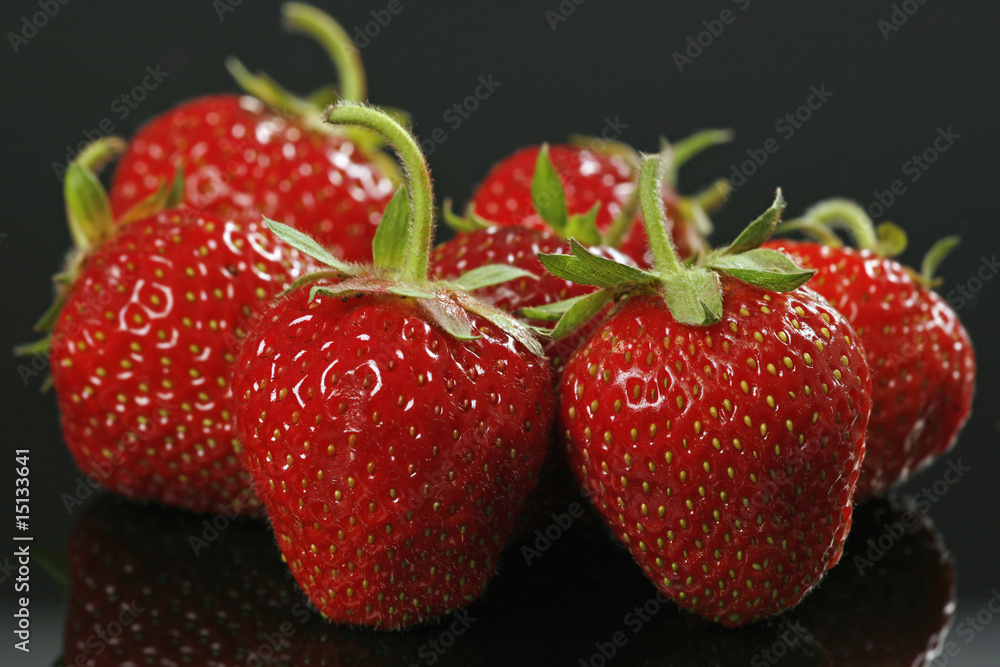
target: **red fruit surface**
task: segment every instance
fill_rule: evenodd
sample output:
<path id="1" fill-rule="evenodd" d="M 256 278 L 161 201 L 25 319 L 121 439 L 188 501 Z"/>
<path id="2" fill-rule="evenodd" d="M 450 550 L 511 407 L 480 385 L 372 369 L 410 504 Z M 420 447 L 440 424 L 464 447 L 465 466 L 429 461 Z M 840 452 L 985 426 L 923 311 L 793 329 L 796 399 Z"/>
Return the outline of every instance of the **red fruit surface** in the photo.
<path id="1" fill-rule="evenodd" d="M 603 232 L 609 228 L 635 190 L 639 172 L 621 155 L 599 152 L 575 145 L 557 144 L 549 146 L 549 156 L 564 187 L 567 210 L 570 215 L 587 213 L 597 202 L 602 202 L 596 220 L 597 229 Z M 532 146 L 517 151 L 494 166 L 475 191 L 471 201 L 477 215 L 497 225 L 512 225 L 551 231 L 532 203 L 531 186 L 541 146 Z M 648 266 L 646 233 L 641 222 L 641 214 L 637 218 L 619 246 L 620 250 L 642 266 Z M 686 225 L 677 225 L 672 233 L 680 256 L 687 257 L 693 252 Z M 677 207 L 679 199 L 675 192 L 665 188 L 663 199 L 668 217 L 673 221 L 681 220 Z"/>
<path id="2" fill-rule="evenodd" d="M 802 264 L 818 271 L 808 285 L 829 300 L 852 324 L 863 344 L 872 373 L 872 411 L 869 423 L 865 458 L 857 492 L 857 501 L 883 493 L 950 449 L 971 412 L 976 366 L 972 343 L 954 310 L 938 295 L 918 282 L 908 270 L 894 260 L 881 257 L 871 251 L 830 247 L 816 243 L 776 240 L 766 245 L 786 251 Z"/>
<path id="3" fill-rule="evenodd" d="M 474 316 L 479 338 L 462 343 L 429 322 L 414 300 L 374 292 L 356 297 L 309 296 L 304 288 L 281 300 L 249 337 L 240 357 L 234 388 L 239 401 L 237 420 L 246 445 L 248 466 L 292 573 L 318 609 L 331 620 L 387 628 L 405 627 L 466 605 L 482 593 L 545 455 L 555 410 L 550 368 L 489 322 Z"/>
<path id="4" fill-rule="evenodd" d="M 154 500 L 198 511 L 235 511 L 255 515 L 260 509 L 243 467 L 234 429 L 234 408 L 230 380 L 241 338 L 271 299 L 312 263 L 297 252 L 250 226 L 180 208 L 118 227 L 115 235 L 86 257 L 54 328 L 50 359 L 66 444 L 83 472 L 96 478 L 103 487 L 134 499 Z"/>
<path id="5" fill-rule="evenodd" d="M 549 273 L 538 259 L 538 253 L 557 254 L 571 254 L 569 243 L 548 230 L 506 227 L 491 227 L 460 234 L 436 248 L 431 257 L 433 277 L 442 280 L 454 279 L 473 269 L 490 264 L 507 264 L 532 272 L 539 279 L 523 278 L 479 289 L 475 293 L 478 298 L 509 312 L 528 307 L 545 305 L 596 291 L 596 287 L 574 283 Z M 584 338 L 584 331 L 579 331 L 557 340 L 545 339 L 542 345 L 557 376 L 570 355 Z M 599 256 L 632 266 L 636 263 L 621 252 L 602 246 L 594 246 L 589 250 Z M 544 327 L 552 323 L 535 322 Z"/>
<path id="6" fill-rule="evenodd" d="M 295 118 L 279 115 L 267 109 L 259 100 L 248 96 L 218 95 L 191 100 L 153 119 L 138 131 L 118 164 L 109 194 L 115 219 L 172 179 L 179 165 L 185 174 L 185 203 L 194 208 L 229 219 L 259 223 L 262 215 L 302 230 L 329 248 L 335 255 L 351 261 L 371 260 L 372 239 L 383 210 L 396 190 L 392 182 L 355 143 L 338 134 L 316 132 Z"/>
<path id="7" fill-rule="evenodd" d="M 654 584 L 682 607 L 726 625 L 742 625 L 792 608 L 839 558 L 850 524 L 853 493 L 864 451 L 864 436 L 869 408 L 869 371 L 852 327 L 831 306 L 806 289 L 775 294 L 723 276 L 722 320 L 705 328 L 677 323 L 658 297 L 635 297 L 627 301 L 573 354 L 561 380 L 559 414 L 573 471 L 603 516 Z"/>

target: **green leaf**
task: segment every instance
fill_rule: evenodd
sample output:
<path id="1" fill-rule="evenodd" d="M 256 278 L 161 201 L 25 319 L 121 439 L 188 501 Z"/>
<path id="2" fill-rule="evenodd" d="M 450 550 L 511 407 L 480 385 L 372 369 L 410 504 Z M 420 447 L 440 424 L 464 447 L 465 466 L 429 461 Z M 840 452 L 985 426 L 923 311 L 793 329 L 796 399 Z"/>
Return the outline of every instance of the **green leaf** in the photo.
<path id="1" fill-rule="evenodd" d="M 771 291 L 784 292 L 796 289 L 811 278 L 815 271 L 801 268 L 787 255 L 775 250 L 758 248 L 735 255 L 727 255 L 710 258 L 708 266 L 728 274 L 742 281 Z"/>
<path id="2" fill-rule="evenodd" d="M 785 204 L 780 188 L 778 188 L 773 204 L 765 212 L 743 230 L 732 244 L 718 252 L 723 255 L 730 255 L 744 252 L 758 247 L 770 238 L 776 227 Z"/>
<path id="3" fill-rule="evenodd" d="M 907 234 L 902 228 L 891 222 L 882 222 L 876 228 L 876 234 L 878 239 L 876 249 L 877 253 L 884 257 L 890 258 L 895 257 L 903 253 L 907 246 Z"/>
<path id="4" fill-rule="evenodd" d="M 446 198 L 443 203 L 441 209 L 441 215 L 445 223 L 451 228 L 459 232 L 470 232 L 490 226 L 489 223 L 476 216 L 470 206 L 466 216 L 460 216 L 453 211 L 453 203 L 450 198 Z"/>
<path id="5" fill-rule="evenodd" d="M 421 299 L 432 299 L 436 297 L 434 293 L 401 283 L 390 284 L 386 289 L 387 292 L 400 296 Z"/>
<path id="6" fill-rule="evenodd" d="M 387 206 L 377 227 L 373 242 L 373 250 L 374 262 L 376 266 L 393 270 L 399 270 L 404 263 L 410 240 L 410 203 L 405 187 L 400 186 Z"/>
<path id="7" fill-rule="evenodd" d="M 606 289 L 601 289 L 575 300 L 553 328 L 549 336 L 554 339 L 561 338 L 575 331 L 599 314 L 614 298 L 614 292 Z"/>
<path id="8" fill-rule="evenodd" d="M 609 282 L 601 278 L 597 278 L 588 271 L 578 258 L 572 255 L 539 253 L 538 257 L 543 265 L 549 272 L 558 277 L 581 284 L 594 285 L 601 287 L 615 287 L 614 281 Z"/>
<path id="9" fill-rule="evenodd" d="M 538 156 L 531 186 L 532 201 L 536 209 L 546 223 L 559 234 L 565 236 L 568 224 L 568 214 L 563 185 L 549 157 L 548 144 L 543 144 Z"/>
<path id="10" fill-rule="evenodd" d="M 347 275 L 356 275 L 359 271 L 359 267 L 343 261 L 336 257 L 308 235 L 285 224 L 264 217 L 263 219 L 268 229 L 272 231 L 277 237 L 289 245 L 338 271 Z"/>
<path id="11" fill-rule="evenodd" d="M 960 237 L 956 236 L 949 236 L 941 239 L 935 243 L 927 253 L 922 261 L 920 274 L 922 279 L 929 285 L 932 285 L 936 279 L 935 275 L 940 265 L 943 261 L 960 243 Z"/>
<path id="12" fill-rule="evenodd" d="M 468 310 L 481 316 L 489 321 L 519 342 L 534 355 L 542 359 L 546 358 L 542 346 L 529 327 L 508 313 L 484 303 L 466 293 L 457 293 L 456 296 L 459 300 Z"/>
<path id="13" fill-rule="evenodd" d="M 532 319 L 547 321 L 557 321 L 575 304 L 586 297 L 588 295 L 582 295 L 553 303 L 537 306 L 523 308 L 517 311 L 519 315 Z"/>
<path id="14" fill-rule="evenodd" d="M 112 225 L 110 206 L 106 193 L 95 174 L 83 165 L 74 163 L 66 171 L 64 184 L 66 211 L 69 227 L 76 248 L 85 249 L 99 242 L 111 231 Z"/>
<path id="15" fill-rule="evenodd" d="M 713 324 L 721 319 L 723 309 L 721 284 L 718 276 L 715 272 L 700 268 L 674 273 L 664 277 L 661 293 L 674 319 L 681 323 L 699 326 Z"/>
<path id="16" fill-rule="evenodd" d="M 521 278 L 529 278 L 537 281 L 537 276 L 529 271 L 514 266 L 502 264 L 492 264 L 475 268 L 463 274 L 451 283 L 466 291 L 470 291 Z"/>
<path id="17" fill-rule="evenodd" d="M 453 300 L 446 298 L 438 298 L 436 299 L 428 299 L 420 301 L 421 307 L 430 315 L 432 319 L 450 335 L 459 340 L 473 340 L 481 337 L 474 332 L 473 322 L 464 308 Z"/>
<path id="18" fill-rule="evenodd" d="M 594 275 L 602 277 L 606 281 L 613 281 L 613 286 L 632 284 L 637 285 L 649 284 L 657 280 L 657 276 L 641 269 L 616 262 L 596 255 L 592 253 L 575 239 L 570 239 L 570 246 L 574 256 L 578 258 L 584 268 L 591 271 Z"/>
<path id="19" fill-rule="evenodd" d="M 594 205 L 586 214 L 577 214 L 569 216 L 564 236 L 568 238 L 576 238 L 581 240 L 588 245 L 596 245 L 602 242 L 601 235 L 596 226 L 596 219 L 602 203 L 598 201 Z"/>

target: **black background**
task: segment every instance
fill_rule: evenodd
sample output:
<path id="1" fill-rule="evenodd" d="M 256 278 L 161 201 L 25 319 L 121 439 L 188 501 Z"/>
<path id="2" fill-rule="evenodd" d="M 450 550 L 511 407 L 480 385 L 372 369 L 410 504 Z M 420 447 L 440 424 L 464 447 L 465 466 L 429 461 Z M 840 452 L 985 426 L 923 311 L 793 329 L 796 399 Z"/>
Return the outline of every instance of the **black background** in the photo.
<path id="1" fill-rule="evenodd" d="M 599 134 L 609 120 L 622 126 L 621 141 L 652 151 L 662 134 L 674 139 L 704 127 L 732 127 L 736 141 L 699 157 L 682 171 L 681 186 L 691 192 L 740 165 L 771 136 L 780 145 L 716 217 L 715 241 L 723 241 L 770 203 L 776 185 L 783 188 L 793 216 L 820 198 L 843 194 L 868 205 L 897 178 L 907 187 L 882 217 L 906 227 L 912 243 L 902 259 L 915 266 L 934 239 L 960 233 L 964 243 L 943 266 L 943 294 L 981 274 L 995 278 L 988 262 L 998 251 L 1000 232 L 996 211 L 998 76 L 997 8 L 992 2 L 908 1 L 915 13 L 886 37 L 878 25 L 894 12 L 889 0 L 820 2 L 655 2 L 563 1 L 573 11 L 552 29 L 547 11 L 559 12 L 560 2 L 439 2 L 400 0 L 402 8 L 362 51 L 373 102 L 408 109 L 421 137 L 440 127 L 448 134 L 430 156 L 438 196 L 463 201 L 492 163 L 521 146 L 577 133 Z M 280 30 L 278 3 L 226 0 L 69 2 L 15 53 L 6 35 L 39 9 L 36 0 L 7 0 L 0 9 L 3 139 L 0 264 L 2 268 L 0 353 L 32 337 L 31 324 L 50 302 L 52 275 L 69 245 L 60 182 L 51 166 L 109 117 L 116 133 L 129 137 L 143 121 L 197 95 L 236 90 L 222 64 L 226 55 L 238 55 L 252 69 L 264 69 L 293 90 L 308 91 L 334 78 L 323 52 L 309 40 Z M 996 332 L 1000 279 L 986 280 L 959 312 L 976 345 L 980 373 L 973 415 L 953 453 L 907 485 L 915 493 L 941 479 L 949 459 L 971 468 L 929 511 L 958 563 L 960 597 L 986 599 L 1000 582 L 996 567 L 998 519 L 995 471 L 1000 464 Z M 0 496 L 13 504 L 13 449 L 32 449 L 32 532 L 40 545 L 61 548 L 74 520 L 60 497 L 72 492 L 80 476 L 61 442 L 54 398 L 37 394 L 42 375 L 24 378 L 15 357 L 0 362 L 2 433 Z M 672 58 L 726 8 L 736 17 L 681 73 Z M 389 2 L 318 1 L 352 32 Z M 170 74 L 124 119 L 111 103 L 143 81 L 147 65 Z M 913 183 L 903 164 L 931 146 L 941 127 L 960 137 Z M 814 85 L 833 94 L 791 137 L 775 128 L 778 121 L 806 102 Z M 474 92 L 482 75 L 501 84 L 457 129 L 443 115 Z M 0 559 L 12 551 L 4 537 Z"/>

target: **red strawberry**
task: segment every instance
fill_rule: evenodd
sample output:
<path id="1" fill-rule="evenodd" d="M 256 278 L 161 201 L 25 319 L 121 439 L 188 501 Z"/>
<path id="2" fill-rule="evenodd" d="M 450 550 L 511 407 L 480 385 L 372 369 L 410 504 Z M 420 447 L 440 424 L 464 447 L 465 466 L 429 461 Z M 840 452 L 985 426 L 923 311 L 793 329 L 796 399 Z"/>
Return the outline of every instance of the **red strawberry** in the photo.
<path id="1" fill-rule="evenodd" d="M 253 227 L 184 208 L 168 210 L 115 226 L 111 225 L 105 193 L 87 166 L 120 148 L 118 139 L 105 139 L 89 147 L 65 175 L 70 226 L 78 246 L 62 276 L 56 305 L 39 325 L 52 333 L 41 346 L 48 349 L 65 441 L 80 468 L 108 489 L 132 498 L 155 500 L 199 511 L 233 511 L 255 514 L 260 510 L 241 463 L 240 446 L 235 438 L 230 377 L 241 337 L 253 325 L 259 309 L 310 265 L 299 253 Z"/>
<path id="2" fill-rule="evenodd" d="M 814 226 L 848 219 L 862 249 L 842 248 L 834 235 L 823 235 L 836 246 L 812 242 L 774 241 L 769 244 L 792 255 L 804 265 L 818 270 L 810 285 L 848 318 L 863 343 L 872 373 L 872 412 L 868 428 L 866 456 L 857 490 L 858 501 L 884 492 L 950 449 L 971 412 L 976 366 L 971 340 L 953 309 L 932 290 L 934 270 L 945 254 L 958 242 L 954 236 L 944 240 L 929 253 L 920 277 L 890 257 L 905 248 L 905 235 L 895 226 L 882 227 L 878 236 L 868 216 L 856 204 L 832 199 L 813 208 L 805 216 Z"/>
<path id="3" fill-rule="evenodd" d="M 319 121 L 319 106 L 291 96 L 263 76 L 253 77 L 234 60 L 229 66 L 242 86 L 257 97 L 221 95 L 199 98 L 183 104 L 149 122 L 136 134 L 116 171 L 111 189 L 112 210 L 119 216 L 152 193 L 180 167 L 185 173 L 185 200 L 191 207 L 229 219 L 258 222 L 262 216 L 277 218 L 314 236 L 337 256 L 351 261 L 369 259 L 375 227 L 396 186 L 380 165 L 383 156 L 364 136 L 333 132 Z M 366 92 L 362 66 L 348 35 L 329 17 L 308 5 L 288 3 L 282 8 L 287 26 L 319 37 L 340 68 L 343 98 L 362 100 Z"/>
<path id="4" fill-rule="evenodd" d="M 590 140 L 577 144 L 537 145 L 519 150 L 494 166 L 474 193 L 469 208 L 469 222 L 519 226 L 541 230 L 554 230 L 589 245 L 601 243 L 617 247 L 641 265 L 648 265 L 646 236 L 642 226 L 633 224 L 637 218 L 636 182 L 638 177 L 638 155 L 629 147 L 600 140 Z M 705 246 L 701 236 L 711 229 L 697 199 L 683 199 L 676 193 L 675 170 L 688 159 L 708 146 L 730 140 L 730 132 L 714 130 L 697 134 L 668 149 L 673 157 L 673 168 L 662 193 L 672 225 L 674 240 L 682 256 L 687 257 Z M 699 199 L 708 207 L 719 205 L 728 193 L 728 182 L 721 181 Z M 579 227 L 573 224 L 574 217 L 580 222 Z M 581 228 L 594 228 L 589 234 Z"/>
<path id="5" fill-rule="evenodd" d="M 73 531 L 68 548 L 69 595 L 61 664 L 88 667 L 132 665 L 197 665 L 207 667 L 291 664 L 290 656 L 303 623 L 319 616 L 308 607 L 280 559 L 269 532 L 262 524 L 237 520 L 217 530 L 202 518 L 168 509 L 140 507 L 104 495 L 84 511 Z"/>
<path id="6" fill-rule="evenodd" d="M 272 222 L 269 227 L 284 238 L 328 263 L 331 278 L 294 291 L 278 303 L 250 335 L 239 360 L 234 388 L 239 402 L 237 420 L 246 445 L 248 465 L 293 575 L 321 612 L 332 620 L 383 628 L 402 628 L 461 607 L 482 594 L 546 452 L 554 410 L 550 371 L 529 331 L 503 312 L 477 301 L 466 290 L 525 275 L 513 267 L 481 267 L 448 284 L 427 281 L 433 213 L 429 171 L 414 138 L 385 113 L 362 105 L 342 104 L 328 112 L 330 122 L 361 125 L 384 134 L 399 150 L 411 178 L 412 222 L 402 187 L 386 211 L 373 244 L 376 268 L 345 265 L 293 229 Z"/>
<path id="7" fill-rule="evenodd" d="M 702 266 L 688 268 L 679 261 L 663 222 L 658 193 L 659 158 L 644 157 L 640 185 L 642 206 L 657 265 L 652 272 L 608 264 L 574 245 L 574 256 L 543 255 L 546 268 L 564 277 L 580 276 L 607 288 L 570 307 L 563 319 L 586 321 L 591 311 L 613 297 L 625 300 L 570 358 L 561 380 L 559 413 L 572 469 L 606 520 L 657 588 L 683 607 L 727 626 L 743 625 L 793 607 L 838 559 L 850 525 L 852 496 L 864 450 L 864 434 L 870 407 L 868 369 L 851 325 L 825 301 L 799 286 L 812 275 L 778 252 L 756 248 L 774 229 L 783 203 L 779 194 L 774 206 L 728 246 L 707 255 Z"/>

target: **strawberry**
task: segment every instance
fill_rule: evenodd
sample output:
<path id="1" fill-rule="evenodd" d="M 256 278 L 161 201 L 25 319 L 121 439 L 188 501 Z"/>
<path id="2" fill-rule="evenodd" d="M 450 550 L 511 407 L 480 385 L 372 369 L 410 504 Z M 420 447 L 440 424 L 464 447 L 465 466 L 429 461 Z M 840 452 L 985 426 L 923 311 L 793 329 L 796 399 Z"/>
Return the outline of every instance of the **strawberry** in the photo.
<path id="1" fill-rule="evenodd" d="M 660 158 L 644 157 L 640 181 L 641 204 L 655 259 L 655 269 L 647 271 L 606 262 L 574 243 L 573 255 L 542 255 L 543 264 L 555 274 L 606 288 L 571 303 L 559 323 L 583 322 L 612 299 L 620 301 L 613 314 L 588 337 L 568 362 L 560 383 L 558 415 L 572 469 L 607 522 L 657 588 L 682 607 L 729 627 L 746 624 L 795 606 L 838 559 L 851 522 L 851 500 L 864 450 L 864 434 L 870 408 L 868 367 L 851 325 L 825 301 L 801 286 L 812 274 L 779 252 L 757 248 L 775 228 L 783 203 L 780 192 L 773 206 L 730 245 L 708 254 L 697 267 L 681 264 L 664 223 L 659 194 Z"/>
<path id="2" fill-rule="evenodd" d="M 843 561 L 795 612 L 795 616 L 827 649 L 837 664 L 861 667 L 904 667 L 935 664 L 954 616 L 956 597 L 954 568 L 941 539 L 928 519 L 919 512 L 916 503 L 905 498 L 891 497 L 872 501 L 859 508 L 845 548 Z"/>
<path id="3" fill-rule="evenodd" d="M 82 470 L 106 488 L 134 499 L 154 500 L 199 511 L 259 512 L 235 437 L 230 379 L 241 336 L 251 327 L 263 305 L 311 265 L 306 258 L 250 224 L 238 223 L 183 207 L 146 215 L 151 203 L 140 204 L 139 218 L 112 224 L 105 193 L 90 169 L 122 148 L 121 140 L 109 137 L 91 145 L 67 171 L 65 185 L 70 227 L 77 246 L 60 277 L 56 303 L 38 325 L 52 334 L 28 351 L 48 353 L 67 446 Z"/>
<path id="4" fill-rule="evenodd" d="M 319 121 L 319 104 L 295 98 L 263 75 L 253 76 L 233 59 L 228 66 L 242 87 L 254 96 L 216 95 L 191 100 L 153 119 L 138 131 L 120 162 L 111 187 L 111 208 L 118 216 L 149 195 L 179 167 L 185 171 L 185 200 L 191 207 L 229 219 L 258 222 L 261 216 L 275 217 L 313 235 L 338 256 L 351 261 L 369 259 L 375 226 L 395 189 L 389 174 L 381 166 L 384 157 L 364 135 L 333 132 Z M 289 3 L 282 7 L 287 27 L 313 35 L 325 45 L 339 69 L 343 99 L 363 100 L 366 91 L 363 68 L 349 36 L 329 17 L 308 5 Z"/>
<path id="5" fill-rule="evenodd" d="M 551 373 L 531 332 L 505 313 L 473 298 L 466 290 L 525 276 L 525 271 L 509 266 L 480 267 L 449 283 L 427 281 L 434 211 L 429 171 L 414 137 L 383 111 L 355 104 L 340 104 L 327 113 L 331 123 L 360 125 L 380 133 L 398 149 L 409 176 L 408 190 L 401 187 L 386 210 L 373 243 L 374 268 L 345 264 L 301 233 L 278 223 L 267 223 L 281 238 L 324 261 L 331 269 L 296 284 L 251 333 L 239 357 L 235 380 L 238 428 L 245 442 L 248 466 L 293 575 L 318 609 L 331 620 L 382 628 L 403 628 L 464 606 L 482 593 L 545 455 L 554 411 Z"/>
<path id="6" fill-rule="evenodd" d="M 290 664 L 296 634 L 306 621 L 320 617 L 309 609 L 281 561 L 268 529 L 259 523 L 237 520 L 218 530 L 200 517 L 170 509 L 141 507 L 105 495 L 85 509 L 71 535 L 68 550 L 69 597 L 63 641 L 63 664 L 90 667 L 151 664 L 160 665 L 190 664 L 215 667 Z"/>
<path id="7" fill-rule="evenodd" d="M 555 231 L 589 245 L 602 244 L 617 247 L 641 265 L 648 265 L 646 237 L 642 226 L 633 224 L 637 218 L 637 196 L 638 156 L 629 146 L 601 140 L 580 138 L 575 144 L 537 145 L 521 149 L 494 166 L 473 194 L 465 220 L 448 219 L 461 230 L 489 224 Z M 681 198 L 676 191 L 676 169 L 697 153 L 712 145 L 727 141 L 732 137 L 729 131 L 710 130 L 699 133 L 672 146 L 665 143 L 664 151 L 671 155 L 672 167 L 664 185 L 663 200 L 668 212 L 676 245 L 684 258 L 699 251 L 705 246 L 702 238 L 711 228 L 704 209 L 718 206 L 728 194 L 728 182 L 722 179 L 697 198 Z"/>
<path id="8" fill-rule="evenodd" d="M 818 272 L 810 285 L 848 318 L 858 333 L 873 372 L 871 417 L 869 421 L 865 460 L 856 495 L 859 501 L 884 492 L 927 465 L 954 445 L 961 428 L 970 416 L 977 367 L 971 341 L 954 310 L 932 289 L 936 282 L 932 276 L 943 257 L 958 243 L 954 236 L 941 240 L 927 255 L 920 276 L 891 258 L 905 249 L 905 232 L 890 223 L 883 223 L 876 232 L 868 215 L 855 204 L 841 200 L 828 200 L 807 211 L 804 222 L 792 221 L 789 230 L 804 225 L 829 243 L 782 240 L 770 243 Z M 828 226 L 845 224 L 854 234 L 860 249 L 843 247 Z"/>

